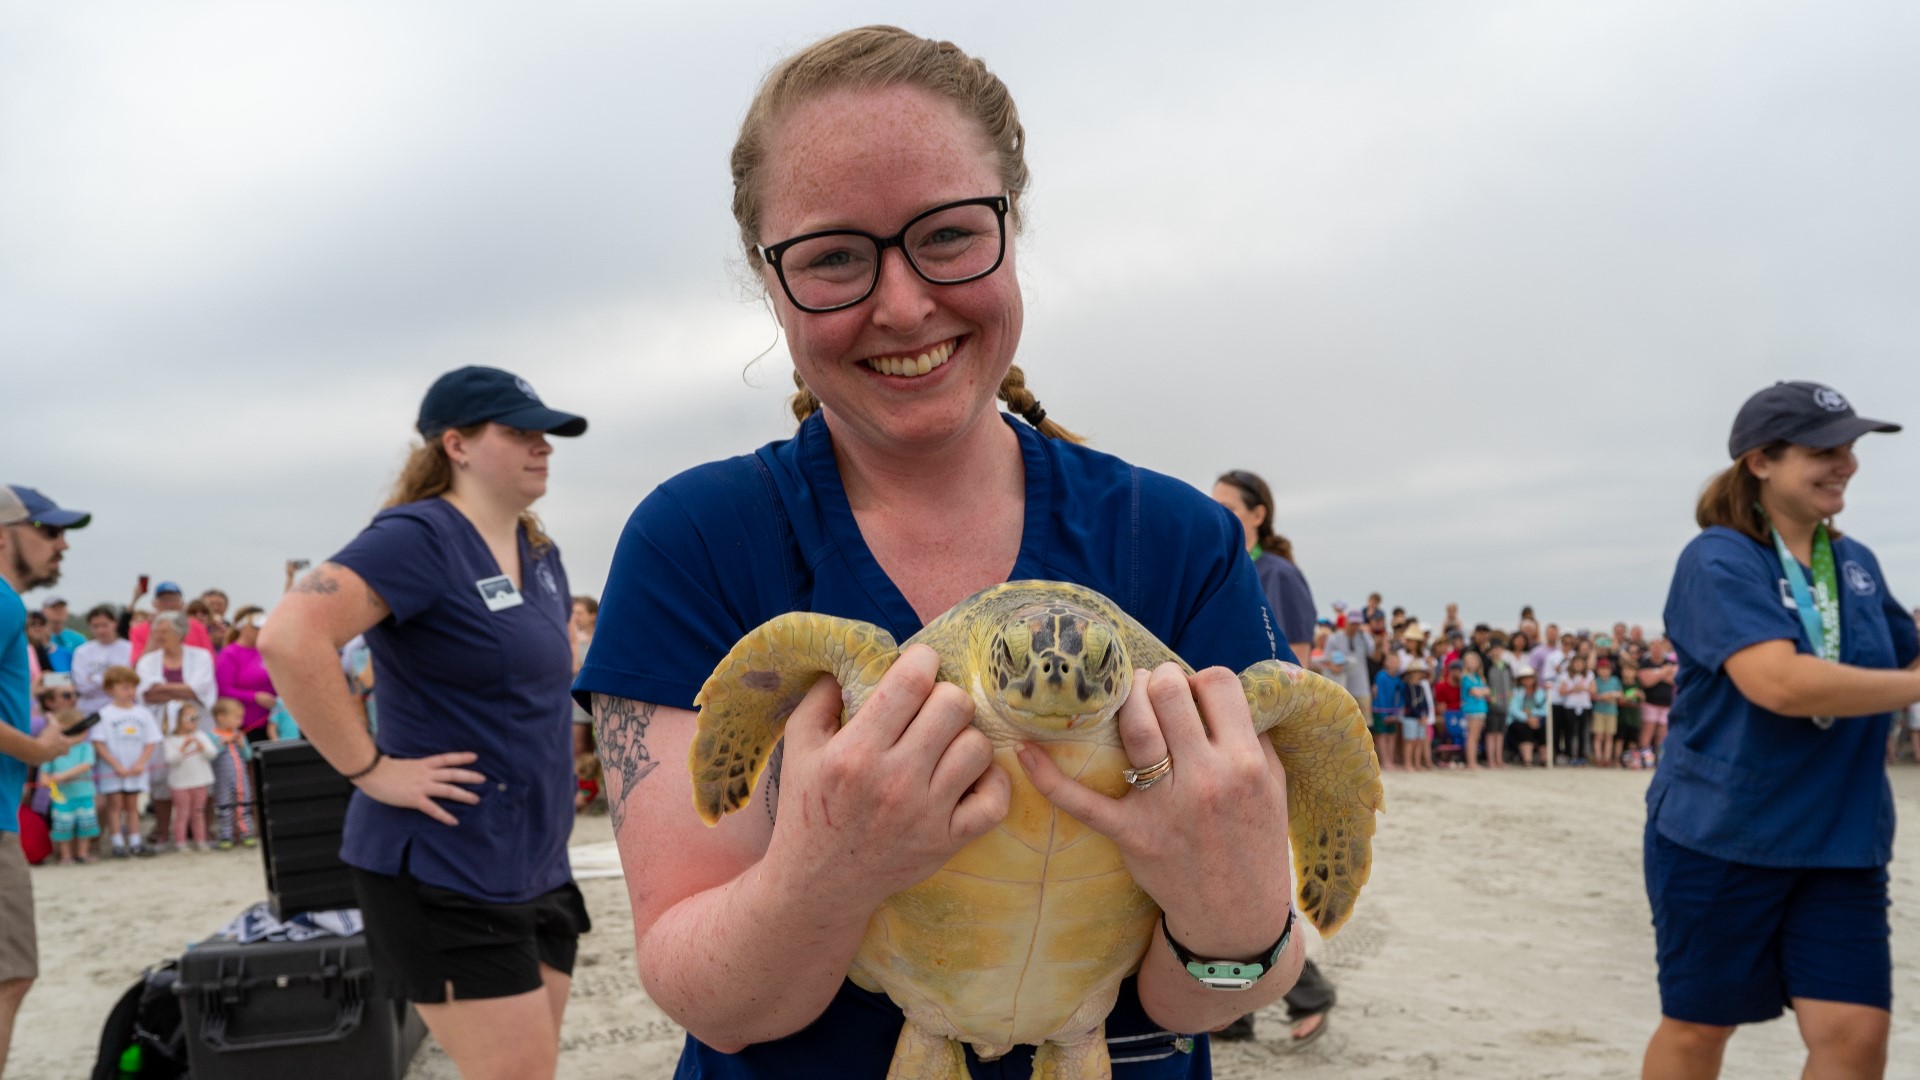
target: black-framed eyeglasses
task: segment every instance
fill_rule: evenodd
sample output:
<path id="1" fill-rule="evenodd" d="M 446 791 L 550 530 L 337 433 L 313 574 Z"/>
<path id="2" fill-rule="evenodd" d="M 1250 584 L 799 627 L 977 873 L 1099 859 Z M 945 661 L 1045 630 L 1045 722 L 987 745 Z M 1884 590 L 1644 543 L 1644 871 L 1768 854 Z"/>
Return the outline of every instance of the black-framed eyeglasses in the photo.
<path id="1" fill-rule="evenodd" d="M 1003 262 L 1006 243 L 1005 222 L 1010 200 L 1003 194 L 944 203 L 919 214 L 891 237 L 881 237 L 855 229 L 833 229 L 804 234 L 758 249 L 762 258 L 773 267 L 791 303 L 808 313 L 825 313 L 855 306 L 869 297 L 877 286 L 883 256 L 888 247 L 898 247 L 914 272 L 931 285 L 955 285 L 990 276 Z"/>

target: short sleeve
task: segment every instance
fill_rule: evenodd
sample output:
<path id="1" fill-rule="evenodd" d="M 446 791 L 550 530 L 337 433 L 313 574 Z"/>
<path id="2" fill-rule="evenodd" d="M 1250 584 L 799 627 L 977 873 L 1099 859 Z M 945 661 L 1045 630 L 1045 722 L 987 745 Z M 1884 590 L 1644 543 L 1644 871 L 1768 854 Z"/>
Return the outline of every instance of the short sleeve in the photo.
<path id="1" fill-rule="evenodd" d="M 1756 556 L 1756 543 L 1728 530 L 1714 529 L 1701 534 L 1685 548 L 1675 571 L 1666 617 L 1667 632 L 1689 658 L 1711 672 L 1719 670 L 1732 655 L 1756 644 L 1774 640 L 1797 642 L 1803 633 L 1798 615 L 1783 604 L 1778 585 L 1777 567 Z"/>
<path id="2" fill-rule="evenodd" d="M 353 571 L 382 599 L 399 625 L 427 610 L 443 589 L 446 559 L 432 527 L 424 520 L 410 513 L 385 511 L 329 561 Z"/>
<path id="3" fill-rule="evenodd" d="M 795 605 L 786 577 L 790 564 L 780 538 L 786 535 L 778 509 L 751 459 L 735 459 L 698 468 L 655 489 L 633 513 L 617 546 L 602 598 L 595 634 L 573 689 L 576 701 L 589 709 L 594 692 L 688 710 L 704 679 L 743 635 L 766 619 Z"/>
<path id="4" fill-rule="evenodd" d="M 1920 656 L 1920 625 L 1916 623 L 1910 611 L 1893 596 L 1890 589 L 1882 588 L 1883 607 L 1894 651 L 1896 666 L 1902 668 L 1912 665 Z"/>
<path id="5" fill-rule="evenodd" d="M 1247 558 L 1241 546 L 1244 536 L 1236 519 L 1215 504 L 1215 521 L 1195 526 L 1193 557 L 1205 561 L 1194 579 L 1199 586 L 1199 598 L 1191 609 L 1194 613 L 1166 644 L 1196 669 L 1219 665 L 1238 672 L 1266 659 L 1297 661 L 1280 627 L 1269 621 L 1269 609 L 1252 559 Z"/>

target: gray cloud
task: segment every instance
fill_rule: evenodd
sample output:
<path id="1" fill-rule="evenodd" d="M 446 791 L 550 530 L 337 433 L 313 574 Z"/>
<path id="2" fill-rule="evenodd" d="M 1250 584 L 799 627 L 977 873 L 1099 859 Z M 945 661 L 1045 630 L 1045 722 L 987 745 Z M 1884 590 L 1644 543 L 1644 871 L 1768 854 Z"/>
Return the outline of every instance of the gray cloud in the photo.
<path id="1" fill-rule="evenodd" d="M 13 441 L 6 473 L 99 513 L 70 556 L 68 598 L 121 600 L 140 571 L 269 598 L 285 556 L 325 557 L 371 514 L 403 453 L 418 396 L 439 371 L 474 361 L 521 371 L 553 402 L 591 414 L 592 433 L 561 448 L 545 513 L 582 589 L 598 588 L 624 516 L 652 485 L 679 469 L 784 435 L 787 362 L 737 267 L 725 153 L 757 77 L 783 53 L 833 29 L 879 19 L 950 37 L 992 62 L 1020 99 L 1037 179 L 1019 259 L 1029 308 L 1021 359 L 1049 410 L 1111 451 L 1203 486 L 1229 466 L 1267 473 L 1319 598 L 1357 600 L 1372 588 L 1429 614 L 1457 598 L 1471 617 L 1507 621 L 1523 602 L 1570 623 L 1656 619 L 1699 484 L 1723 463 L 1726 426 L 1743 396 L 1775 377 L 1820 377 L 1891 420 L 1920 402 L 1920 228 L 1910 204 L 1920 167 L 1907 113 L 1920 84 L 1910 60 L 1920 12 L 1901 4 L 1700 3 L 1210 6 L 1200 11 L 1110 5 L 1098 18 L 1021 6 L 746 5 L 724 13 L 578 2 L 543 6 L 342 4 L 307 10 L 209 3 L 0 14 L 0 352 Z M 1845 524 L 1879 551 L 1897 592 L 1920 601 L 1920 511 L 1905 497 L 1920 451 L 1911 436 L 1868 440 Z"/>

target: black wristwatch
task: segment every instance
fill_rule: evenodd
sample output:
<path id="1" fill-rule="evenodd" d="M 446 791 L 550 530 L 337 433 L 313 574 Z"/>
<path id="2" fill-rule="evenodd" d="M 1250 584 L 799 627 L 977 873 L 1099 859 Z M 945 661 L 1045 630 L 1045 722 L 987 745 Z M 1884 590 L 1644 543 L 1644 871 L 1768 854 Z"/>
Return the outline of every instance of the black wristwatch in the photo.
<path id="1" fill-rule="evenodd" d="M 1161 921 L 1163 936 L 1174 954 L 1194 978 L 1211 989 L 1226 991 L 1242 991 L 1253 987 L 1262 977 L 1276 966 L 1289 945 L 1296 916 L 1296 910 L 1290 904 L 1287 919 L 1278 941 L 1258 959 L 1250 961 L 1203 959 L 1195 955 L 1174 939 L 1163 915 Z"/>

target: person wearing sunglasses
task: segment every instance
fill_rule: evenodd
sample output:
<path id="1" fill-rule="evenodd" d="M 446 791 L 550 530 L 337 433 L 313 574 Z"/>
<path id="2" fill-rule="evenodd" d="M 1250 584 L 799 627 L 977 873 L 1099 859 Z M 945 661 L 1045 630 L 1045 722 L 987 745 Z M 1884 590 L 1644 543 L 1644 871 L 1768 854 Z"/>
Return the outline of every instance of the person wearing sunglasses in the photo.
<path id="1" fill-rule="evenodd" d="M 1740 1025 L 1772 1020 L 1791 1005 L 1808 1054 L 1804 1076 L 1880 1077 L 1887 1065 L 1892 987 L 1888 886 L 1895 813 L 1882 755 L 1892 714 L 1920 700 L 1920 632 L 1896 599 L 1871 549 L 1835 526 L 1860 465 L 1854 442 L 1870 432 L 1898 432 L 1900 426 L 1861 417 L 1838 391 L 1813 382 L 1782 382 L 1750 396 L 1735 418 L 1728 443 L 1732 464 L 1710 480 L 1695 506 L 1700 532 L 1679 555 L 1665 610 L 1665 625 L 1679 663 L 1665 748 L 1648 791 L 1643 865 L 1656 936 L 1661 1018 L 1645 1053 L 1644 1076 L 1691 1080 L 1718 1076 L 1727 1042 Z"/>
<path id="2" fill-rule="evenodd" d="M 795 436 L 670 478 L 639 505 L 620 540 L 576 697 L 590 696 L 612 815 L 633 903 L 640 974 L 653 1000 L 688 1029 L 679 1076 L 879 1078 L 912 1031 L 890 998 L 846 979 L 871 915 L 886 897 L 922 881 L 1007 815 L 1015 787 L 1036 793 L 1110 841 L 1166 915 L 1133 976 L 1117 969 L 1106 1031 L 1114 1078 L 1208 1076 L 1208 1031 L 1280 998 L 1300 971 L 1301 944 L 1290 938 L 1284 780 L 1270 746 L 1255 737 L 1234 670 L 1289 652 L 1272 626 L 1238 521 L 1192 486 L 1087 448 L 1040 405 L 1015 359 L 1024 323 L 1016 244 L 1028 180 L 1025 133 L 1007 86 L 959 47 L 883 26 L 840 32 L 780 62 L 760 86 L 733 148 L 733 207 L 745 258 L 763 286 L 795 367 Z M 904 651 L 847 729 L 835 681 L 822 678 L 798 706 L 744 809 L 707 828 L 693 811 L 688 761 L 700 684 L 737 640 L 771 617 L 799 609 L 875 623 L 902 641 L 971 593 L 1021 578 L 1072 582 L 1102 592 L 1198 669 L 1138 673 L 1118 724 L 1135 769 L 1169 767 L 1175 782 L 1108 798 L 1063 775 L 1047 755 L 989 743 L 962 688 L 934 681 L 936 654 L 922 645 Z M 1170 941 L 1195 954 L 1257 961 L 1262 978 L 1240 993 L 1219 993 L 1192 975 Z M 992 1069 L 1023 1076 L 1034 1047 L 1016 1044 Z"/>
<path id="3" fill-rule="evenodd" d="M 36 735 L 32 734 L 31 688 L 35 670 L 27 637 L 27 612 L 21 593 L 56 583 L 67 544 L 66 533 L 89 524 L 91 514 L 62 508 L 34 488 L 0 484 L 0 1075 L 4 1074 L 16 1015 L 39 970 L 31 878 L 19 838 L 18 813 L 29 768 L 55 761 L 85 736 L 68 736 L 59 724 L 49 723 Z"/>

